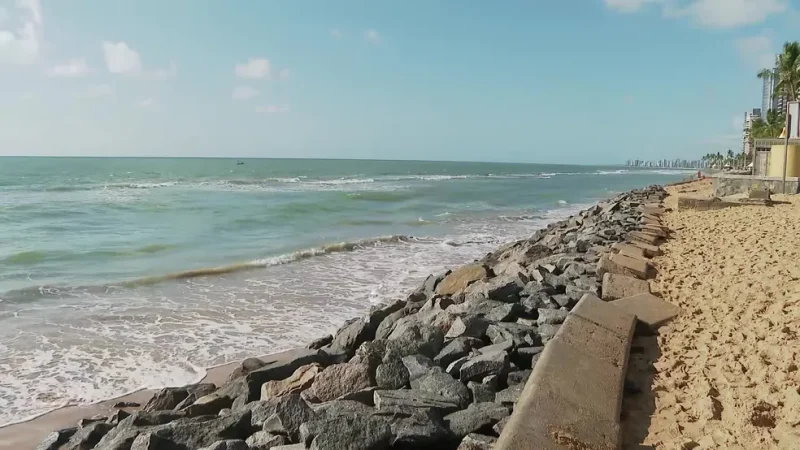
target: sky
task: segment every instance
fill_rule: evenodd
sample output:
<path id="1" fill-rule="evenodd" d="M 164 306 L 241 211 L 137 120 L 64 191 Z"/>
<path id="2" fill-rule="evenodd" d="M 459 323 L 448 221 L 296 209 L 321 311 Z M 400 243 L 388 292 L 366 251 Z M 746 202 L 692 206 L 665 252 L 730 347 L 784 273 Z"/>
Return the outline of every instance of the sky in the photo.
<path id="1" fill-rule="evenodd" d="M 0 155 L 117 156 L 198 156 L 408 159 L 597 164 L 617 164 L 629 159 L 694 158 L 710 152 L 740 151 L 744 112 L 761 105 L 761 82 L 756 76 L 788 40 L 800 40 L 800 0 L 402 0 L 215 1 L 207 0 L 0 0 Z"/>

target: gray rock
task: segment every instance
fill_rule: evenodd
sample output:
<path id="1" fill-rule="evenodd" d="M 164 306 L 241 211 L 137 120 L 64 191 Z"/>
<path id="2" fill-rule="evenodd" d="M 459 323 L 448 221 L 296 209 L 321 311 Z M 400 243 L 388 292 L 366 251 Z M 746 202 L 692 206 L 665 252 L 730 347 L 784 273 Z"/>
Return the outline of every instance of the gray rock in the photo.
<path id="1" fill-rule="evenodd" d="M 495 402 L 505 405 L 513 406 L 518 400 L 524 388 L 524 384 L 517 384 L 519 385 L 514 385 L 507 388 L 498 392 L 495 397 Z"/>
<path id="2" fill-rule="evenodd" d="M 380 324 L 377 328 L 375 334 L 375 339 L 386 339 L 391 333 L 394 329 L 396 322 L 407 315 L 406 309 L 402 309 L 395 312 L 387 316 Z"/>
<path id="3" fill-rule="evenodd" d="M 595 267 L 592 265 L 578 262 L 574 262 L 568 266 L 564 272 L 564 275 L 571 279 L 577 278 L 587 274 L 595 274 Z"/>
<path id="4" fill-rule="evenodd" d="M 511 340 L 517 346 L 527 346 L 538 345 L 539 341 L 537 328 L 517 323 L 504 322 L 493 324 L 487 329 L 487 335 L 493 343 L 499 343 Z"/>
<path id="5" fill-rule="evenodd" d="M 482 297 L 469 297 L 462 303 L 452 305 L 447 308 L 447 311 L 458 316 L 470 315 L 485 316 L 490 313 L 493 309 L 506 304 L 506 303 L 494 300 L 490 300 Z"/>
<path id="6" fill-rule="evenodd" d="M 554 337 L 561 325 L 545 324 L 538 327 L 537 331 L 541 340 L 541 345 L 545 344 Z"/>
<path id="7" fill-rule="evenodd" d="M 491 324 L 487 329 L 487 335 L 493 344 L 510 341 L 515 342 L 515 337 L 510 331 L 503 327 L 498 324 Z"/>
<path id="8" fill-rule="evenodd" d="M 333 339 L 333 335 L 328 335 L 321 338 L 315 340 L 308 344 L 306 348 L 311 349 L 319 349 L 324 347 L 332 343 Z"/>
<path id="9" fill-rule="evenodd" d="M 383 420 L 371 417 L 355 417 L 342 417 L 313 421 L 303 424 L 300 431 L 302 442 L 307 448 L 317 450 L 388 450 L 392 441 L 392 433 L 389 424 Z"/>
<path id="10" fill-rule="evenodd" d="M 555 324 L 562 324 L 566 319 L 569 314 L 569 311 L 562 310 L 546 309 L 538 309 L 538 313 L 537 324 L 540 326 L 546 324 L 554 325 Z"/>
<path id="11" fill-rule="evenodd" d="M 467 360 L 467 356 L 463 356 L 465 357 L 460 358 L 448 365 L 445 369 L 445 373 L 446 373 L 455 378 L 458 378 L 460 373 L 460 369 Z"/>
<path id="12" fill-rule="evenodd" d="M 416 354 L 418 355 L 411 355 L 403 357 L 401 361 L 406 368 L 409 374 L 409 381 L 412 381 L 429 372 L 433 368 L 437 365 L 429 358 L 425 356 Z"/>
<path id="13" fill-rule="evenodd" d="M 175 408 L 178 404 L 189 396 L 188 390 L 184 387 L 167 387 L 159 390 L 145 405 L 141 410 L 146 411 L 169 410 Z"/>
<path id="14" fill-rule="evenodd" d="M 346 362 L 351 359 L 351 355 L 345 350 L 336 348 L 333 348 L 329 345 L 320 349 L 320 353 L 324 355 L 324 359 L 328 365 L 340 364 Z"/>
<path id="15" fill-rule="evenodd" d="M 501 420 L 496 424 L 493 427 L 493 429 L 497 435 L 501 435 L 503 430 L 510 419 L 511 417 L 509 416 Z"/>
<path id="16" fill-rule="evenodd" d="M 558 294 L 551 297 L 558 307 L 565 308 L 569 308 L 577 302 L 571 297 L 565 294 Z"/>
<path id="17" fill-rule="evenodd" d="M 487 402 L 492 402 L 495 398 L 496 390 L 489 385 L 473 381 L 467 383 L 468 388 L 471 392 L 473 401 L 476 403 Z"/>
<path id="18" fill-rule="evenodd" d="M 64 444 L 77 432 L 78 428 L 76 426 L 55 431 L 47 435 L 43 441 L 37 446 L 35 450 L 57 450 Z"/>
<path id="19" fill-rule="evenodd" d="M 251 414 L 251 424 L 253 428 L 262 428 L 265 421 L 275 413 L 277 405 L 280 400 L 279 396 L 265 400 L 252 402 L 243 407 L 242 411 L 249 411 Z"/>
<path id="20" fill-rule="evenodd" d="M 548 295 L 553 295 L 557 293 L 557 291 L 554 287 L 549 285 L 536 282 L 528 282 L 525 286 L 520 295 L 524 297 L 526 296 L 530 296 L 537 293 L 544 293 Z"/>
<path id="21" fill-rule="evenodd" d="M 250 450 L 269 450 L 275 446 L 284 445 L 288 443 L 284 436 L 272 434 L 264 431 L 259 431 L 247 438 L 246 443 Z"/>
<path id="22" fill-rule="evenodd" d="M 435 408 L 447 413 L 460 409 L 459 398 L 451 398 L 413 389 L 411 390 L 375 391 L 374 396 L 375 405 L 378 411 L 389 411 L 404 412 L 412 414 L 420 409 L 426 409 Z"/>
<path id="23" fill-rule="evenodd" d="M 311 404 L 312 408 L 315 412 L 318 420 L 326 418 L 333 418 L 343 416 L 368 416 L 376 413 L 376 409 L 373 407 L 361 402 L 350 400 L 334 400 L 334 401 L 321 404 Z"/>
<path id="24" fill-rule="evenodd" d="M 124 410 L 118 408 L 105 422 L 114 425 L 116 425 L 123 420 L 131 415 L 131 414 Z"/>
<path id="25" fill-rule="evenodd" d="M 497 441 L 496 437 L 473 433 L 464 437 L 460 444 L 456 450 L 491 450 Z"/>
<path id="26" fill-rule="evenodd" d="M 544 274 L 545 283 L 555 288 L 559 292 L 564 292 L 566 288 L 569 284 L 569 280 L 567 277 L 560 275 L 556 275 L 549 273 Z"/>
<path id="27" fill-rule="evenodd" d="M 478 380 L 490 375 L 502 375 L 507 372 L 509 364 L 509 358 L 507 353 L 503 351 L 500 351 L 491 353 L 479 355 L 469 360 L 461 367 L 460 378 L 463 382 Z"/>
<path id="28" fill-rule="evenodd" d="M 204 415 L 218 414 L 220 410 L 231 407 L 233 402 L 232 398 L 212 393 L 197 399 L 194 403 L 183 409 L 189 417 Z"/>
<path id="29" fill-rule="evenodd" d="M 490 322 L 497 322 L 514 321 L 525 311 L 524 307 L 518 303 L 505 303 L 493 309 L 484 318 Z"/>
<path id="30" fill-rule="evenodd" d="M 245 439 L 251 432 L 249 411 L 244 412 L 233 412 L 226 416 L 201 416 L 193 418 L 180 419 L 171 423 L 155 427 L 150 431 L 175 443 L 178 448 L 201 448 L 212 444 L 219 440 L 232 439 Z M 98 448 L 107 448 L 98 444 Z"/>
<path id="31" fill-rule="evenodd" d="M 276 405 L 275 412 L 263 423 L 263 431 L 271 432 L 275 434 L 281 434 L 288 435 L 293 441 L 297 441 L 300 437 L 299 429 L 301 424 L 314 420 L 317 416 L 314 412 L 306 403 L 299 394 L 293 393 L 280 398 Z"/>
<path id="32" fill-rule="evenodd" d="M 499 385 L 499 381 L 500 377 L 495 374 L 484 377 L 481 382 L 481 383 L 487 386 L 496 391 Z"/>
<path id="33" fill-rule="evenodd" d="M 114 428 L 114 425 L 101 422 L 97 422 L 80 429 L 76 432 L 62 448 L 65 450 L 86 450 L 94 448 L 108 432 Z"/>
<path id="34" fill-rule="evenodd" d="M 371 372 L 374 372 L 384 359 L 386 355 L 386 339 L 376 339 L 371 341 L 367 341 L 361 344 L 356 351 L 354 357 L 348 362 L 358 364 L 364 364 L 368 366 Z"/>
<path id="35" fill-rule="evenodd" d="M 451 437 L 442 422 L 441 414 L 435 410 L 420 410 L 408 417 L 398 416 L 388 418 L 392 434 L 394 438 L 392 442 L 392 448 L 405 449 L 432 448 L 441 448 Z"/>
<path id="36" fill-rule="evenodd" d="M 499 343 L 475 349 L 474 352 L 479 355 L 492 353 L 500 351 L 506 352 L 510 351 L 513 347 L 513 341 L 509 340 L 510 341 L 499 342 Z"/>
<path id="37" fill-rule="evenodd" d="M 470 393 L 466 386 L 451 376 L 437 368 L 430 371 L 426 374 L 412 381 L 411 386 L 413 390 L 421 391 L 443 397 L 457 399 L 460 407 L 466 407 L 470 400 Z"/>
<path id="38" fill-rule="evenodd" d="M 139 435 L 133 440 L 129 450 L 167 450 L 175 448 L 175 444 L 167 439 L 161 437 L 154 433 L 146 432 Z"/>
<path id="39" fill-rule="evenodd" d="M 337 331 L 331 344 L 333 348 L 341 349 L 351 353 L 355 351 L 362 343 L 368 340 L 374 339 L 375 329 L 371 329 L 367 322 L 362 318 L 356 318 L 347 322 Z"/>
<path id="40" fill-rule="evenodd" d="M 519 384 L 525 384 L 529 378 L 532 372 L 529 368 L 525 370 L 520 370 L 509 372 L 507 378 L 507 385 L 511 386 Z"/>
<path id="41" fill-rule="evenodd" d="M 457 317 L 452 324 L 449 330 L 445 336 L 445 338 L 450 339 L 461 337 L 470 337 L 479 339 L 483 337 L 490 322 L 478 316 L 465 316 L 463 317 Z"/>
<path id="42" fill-rule="evenodd" d="M 491 430 L 491 426 L 509 415 L 509 410 L 503 406 L 493 402 L 486 402 L 482 403 L 473 403 L 466 409 L 452 413 L 444 417 L 444 425 L 450 431 L 452 435 L 460 439 L 470 433 L 477 432 L 484 430 Z"/>
<path id="43" fill-rule="evenodd" d="M 200 450 L 249 450 L 248 446 L 244 440 L 220 440 Z"/>
<path id="44" fill-rule="evenodd" d="M 542 345 L 537 347 L 525 347 L 516 349 L 512 357 L 512 359 L 517 366 L 524 369 L 532 369 L 534 366 L 544 348 Z"/>
<path id="45" fill-rule="evenodd" d="M 483 342 L 479 339 L 470 337 L 460 337 L 453 340 L 444 347 L 436 356 L 433 361 L 440 366 L 446 367 L 454 361 L 468 355 L 471 350 L 475 348 L 479 348 L 483 346 Z"/>
<path id="46" fill-rule="evenodd" d="M 519 300 L 519 295 L 526 283 L 517 276 L 510 276 L 506 275 L 502 276 L 478 281 L 469 286 L 465 292 L 468 294 L 479 295 L 489 299 L 505 302 L 515 302 Z"/>
<path id="47" fill-rule="evenodd" d="M 420 324 L 415 322 L 403 323 L 403 326 L 398 325 L 389 337 L 387 344 L 387 353 L 391 352 L 392 355 L 402 358 L 409 355 L 420 354 L 432 358 L 443 348 L 444 335 L 440 328 Z"/>
<path id="48" fill-rule="evenodd" d="M 394 359 L 388 362 L 383 363 L 377 367 L 375 378 L 377 386 L 381 388 L 391 390 L 403 388 L 409 383 L 409 372 L 408 370 L 400 359 Z"/>
<path id="49" fill-rule="evenodd" d="M 319 403 L 333 400 L 340 397 L 374 386 L 372 378 L 369 368 L 366 364 L 348 363 L 344 363 L 328 367 L 316 376 L 311 387 L 304 392 L 304 396 L 310 401 Z"/>

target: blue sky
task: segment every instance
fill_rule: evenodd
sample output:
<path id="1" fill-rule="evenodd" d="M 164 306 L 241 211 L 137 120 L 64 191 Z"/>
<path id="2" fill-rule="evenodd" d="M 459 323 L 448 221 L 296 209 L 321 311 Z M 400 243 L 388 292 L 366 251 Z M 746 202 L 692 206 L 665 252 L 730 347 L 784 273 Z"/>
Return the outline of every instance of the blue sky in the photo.
<path id="1" fill-rule="evenodd" d="M 510 161 L 556 163 L 618 163 L 630 158 L 691 157 L 741 146 L 741 124 L 745 110 L 760 106 L 761 84 L 754 74 L 772 60 L 784 41 L 800 39 L 798 4 L 788 0 L 575 0 L 431 1 L 319 0 L 315 1 L 107 0 L 62 1 L 0 0 L 0 155 L 47 155 L 299 157 Z"/>

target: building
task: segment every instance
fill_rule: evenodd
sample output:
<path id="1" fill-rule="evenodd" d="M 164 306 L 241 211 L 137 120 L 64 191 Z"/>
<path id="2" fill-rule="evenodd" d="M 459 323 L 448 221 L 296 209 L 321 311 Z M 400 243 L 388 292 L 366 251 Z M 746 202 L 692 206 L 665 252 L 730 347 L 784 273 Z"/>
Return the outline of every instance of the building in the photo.
<path id="1" fill-rule="evenodd" d="M 745 113 L 743 128 L 742 139 L 742 152 L 749 156 L 751 152 L 751 132 L 753 121 L 758 118 L 762 118 L 763 111 L 759 108 L 755 108 L 750 112 Z"/>
<path id="2" fill-rule="evenodd" d="M 783 113 L 786 107 L 787 97 L 786 95 L 774 95 L 774 89 L 778 79 L 778 69 L 773 67 L 772 76 L 763 79 L 762 96 L 762 105 L 760 118 L 766 120 L 767 111 L 772 110 Z"/>

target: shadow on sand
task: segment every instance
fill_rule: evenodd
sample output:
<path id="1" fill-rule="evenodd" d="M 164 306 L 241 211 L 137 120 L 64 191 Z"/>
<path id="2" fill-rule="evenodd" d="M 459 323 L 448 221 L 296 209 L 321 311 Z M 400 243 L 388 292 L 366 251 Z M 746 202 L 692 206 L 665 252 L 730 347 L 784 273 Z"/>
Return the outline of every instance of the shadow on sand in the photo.
<path id="1" fill-rule="evenodd" d="M 657 336 L 646 333 L 640 334 L 638 329 L 633 341 L 631 350 L 625 386 L 621 421 L 623 433 L 623 450 L 642 450 L 656 448 L 650 445 L 643 444 L 648 434 L 652 416 L 655 410 L 655 395 L 652 389 L 655 371 L 653 363 L 657 361 L 661 354 L 658 344 Z"/>

